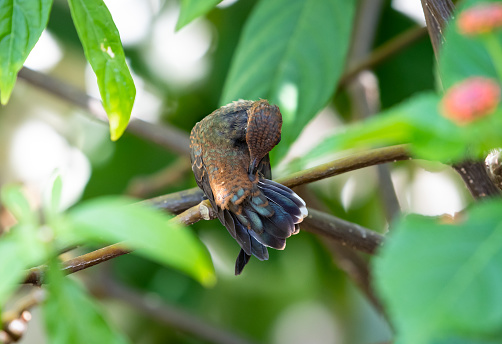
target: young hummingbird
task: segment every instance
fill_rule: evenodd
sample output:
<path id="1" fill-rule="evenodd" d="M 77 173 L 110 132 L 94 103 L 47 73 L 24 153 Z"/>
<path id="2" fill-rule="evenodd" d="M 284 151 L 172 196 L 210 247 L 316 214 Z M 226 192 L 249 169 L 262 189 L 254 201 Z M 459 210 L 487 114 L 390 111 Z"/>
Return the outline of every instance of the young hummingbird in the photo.
<path id="1" fill-rule="evenodd" d="M 282 116 L 277 106 L 269 104 L 267 100 L 252 101 L 240 100 L 217 109 L 195 125 L 191 133 L 190 142 L 192 169 L 198 186 L 202 189 L 214 208 L 220 221 L 241 247 L 235 266 L 235 275 L 240 274 L 252 255 L 263 261 L 269 258 L 267 247 L 281 250 L 285 248 L 287 238 L 299 232 L 299 224 L 307 214 L 305 202 L 292 190 L 271 180 L 271 170 L 269 152 L 281 139 Z"/>

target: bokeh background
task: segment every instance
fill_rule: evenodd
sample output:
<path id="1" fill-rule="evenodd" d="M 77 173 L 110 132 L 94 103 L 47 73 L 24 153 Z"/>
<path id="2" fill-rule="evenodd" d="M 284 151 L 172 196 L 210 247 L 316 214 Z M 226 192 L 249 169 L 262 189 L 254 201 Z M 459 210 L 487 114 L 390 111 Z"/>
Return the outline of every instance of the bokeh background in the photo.
<path id="1" fill-rule="evenodd" d="M 289 239 L 284 252 L 270 251 L 270 261 L 262 262 L 252 259 L 242 276 L 233 276 L 233 265 L 239 247 L 218 221 L 203 221 L 192 226 L 211 252 L 218 279 L 215 287 L 208 290 L 181 273 L 132 255 L 123 256 L 108 263 L 104 269 L 117 283 L 146 297 L 144 302 L 192 317 L 192 325 L 205 324 L 220 332 L 230 332 L 256 343 L 292 344 L 375 343 L 388 341 L 391 334 L 386 323 L 333 260 L 331 244 L 305 231 Z M 0 108 L 0 184 L 22 182 L 33 204 L 38 204 L 43 191 L 55 171 L 61 174 L 64 183 L 63 202 L 67 208 L 80 200 L 111 194 L 124 194 L 147 198 L 196 186 L 186 158 L 127 133 L 117 142 L 110 142 L 108 127 L 93 119 L 83 110 L 19 79 L 8 105 Z M 178 32 L 174 30 L 179 12 L 179 2 L 172 0 L 105 0 L 118 28 L 137 90 L 133 116 L 149 122 L 170 125 L 188 133 L 196 122 L 217 108 L 223 86 L 242 27 L 256 2 L 252 0 L 224 0 L 204 18 L 199 18 Z M 48 26 L 25 64 L 28 68 L 51 75 L 77 87 L 93 97 L 100 98 L 95 77 L 85 58 L 65 1 L 55 0 Z M 458 176 L 440 164 L 414 161 L 391 164 L 391 174 L 402 211 L 431 215 L 453 213 L 463 208 L 469 197 Z M 357 171 L 314 183 L 297 191 L 306 194 L 316 207 L 333 211 L 337 216 L 381 232 L 387 229 L 375 167 Z M 434 88 L 434 58 L 428 36 L 424 37 L 397 55 L 380 64 L 366 77 L 378 84 L 381 109 L 386 109 L 418 91 Z M 131 337 L 133 343 L 205 343 L 202 339 L 160 319 L 158 315 L 138 310 L 131 297 L 120 293 L 105 283 L 92 288 L 115 324 Z M 305 153 L 325 135 L 359 117 L 346 92 L 342 88 L 319 115 L 308 125 L 284 161 L 273 169 L 276 177 L 288 172 L 286 162 Z M 384 1 L 374 42 L 376 48 L 410 27 L 425 26 L 419 0 Z M 35 309 L 29 330 L 20 343 L 46 343 L 39 312 Z M 78 273 L 78 277 L 91 284 L 99 280 L 101 267 Z M 9 218 L 5 214 L 0 220 L 8 224 Z"/>

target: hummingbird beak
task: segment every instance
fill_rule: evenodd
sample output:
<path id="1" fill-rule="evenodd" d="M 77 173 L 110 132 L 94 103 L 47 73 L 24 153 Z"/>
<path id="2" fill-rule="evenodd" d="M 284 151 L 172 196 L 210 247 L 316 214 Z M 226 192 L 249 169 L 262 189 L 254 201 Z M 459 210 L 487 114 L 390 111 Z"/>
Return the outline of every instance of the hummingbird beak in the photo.
<path id="1" fill-rule="evenodd" d="M 248 173 L 251 175 L 254 175 L 256 173 L 258 166 L 258 162 L 256 158 L 252 160 L 251 160 Z"/>

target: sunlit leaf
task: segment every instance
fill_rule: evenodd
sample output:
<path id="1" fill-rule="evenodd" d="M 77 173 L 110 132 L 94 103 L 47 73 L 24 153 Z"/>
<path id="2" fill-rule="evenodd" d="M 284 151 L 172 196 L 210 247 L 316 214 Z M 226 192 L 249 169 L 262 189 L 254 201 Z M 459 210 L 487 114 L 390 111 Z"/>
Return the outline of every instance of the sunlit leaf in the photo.
<path id="1" fill-rule="evenodd" d="M 390 235 L 375 261 L 376 285 L 384 301 L 401 340 L 399 343 L 455 343 L 464 342 L 475 343 L 488 342 L 495 339 L 502 340 L 502 308 L 494 307 L 502 298 L 502 275 L 500 271 L 502 264 L 502 219 L 501 212 L 502 204 L 499 200 L 475 205 L 466 215 L 467 220 L 456 224 L 443 224 L 438 219 L 418 216 L 410 216 L 400 221 L 393 227 Z M 457 341 L 448 340 L 456 337 Z"/>
<path id="2" fill-rule="evenodd" d="M 97 305 L 77 283 L 70 278 L 65 278 L 60 269 L 59 265 L 53 261 L 47 274 L 48 282 L 47 286 L 48 296 L 43 308 L 45 321 L 48 335 L 51 343 L 58 344 L 65 344 L 69 343 L 76 344 L 100 343 L 123 344 L 128 343 L 124 336 L 119 333 L 103 318 L 102 311 Z"/>
<path id="3" fill-rule="evenodd" d="M 187 273 L 206 285 L 212 285 L 215 281 L 214 271 L 211 260 L 206 248 L 194 235 L 189 229 L 169 221 L 170 217 L 163 213 L 142 205 L 130 205 L 131 201 L 123 198 L 113 197 L 108 197 L 82 203 L 69 212 L 69 219 L 71 226 L 80 236 L 95 240 L 110 242 L 119 242 L 124 241 L 127 246 L 136 250 L 140 254 L 164 264 L 170 265 Z"/>
<path id="4" fill-rule="evenodd" d="M 29 1 L 19 0 L 2 0 L 0 3 L 0 96 L 1 104 L 5 105 L 9 99 L 16 81 L 17 74 L 22 67 L 29 54 L 35 45 L 46 26 L 48 21 L 50 10 L 52 6 L 52 0 Z"/>
<path id="5" fill-rule="evenodd" d="M 272 152 L 278 157 L 283 156 L 289 147 L 309 120 L 326 105 L 333 93 L 339 77 L 345 65 L 345 58 L 350 40 L 355 1 L 321 0 L 312 1 L 308 0 L 262 0 L 257 5 L 245 26 L 226 81 L 221 102 L 222 105 L 240 99 L 256 100 L 263 98 L 280 107 L 283 118 L 282 143 Z"/>
<path id="6" fill-rule="evenodd" d="M 118 32 L 109 11 L 102 0 L 69 0 L 71 14 L 80 39 L 84 48 L 85 55 L 96 75 L 103 104 L 109 119 L 111 136 L 112 140 L 117 140 L 123 133 L 129 121 L 136 93 L 135 86 L 125 59 L 124 53 Z"/>
<path id="7" fill-rule="evenodd" d="M 181 4 L 180 15 L 178 21 L 176 25 L 176 30 L 180 29 L 189 23 L 193 20 L 205 14 L 215 7 L 221 0 L 181 0 Z"/>

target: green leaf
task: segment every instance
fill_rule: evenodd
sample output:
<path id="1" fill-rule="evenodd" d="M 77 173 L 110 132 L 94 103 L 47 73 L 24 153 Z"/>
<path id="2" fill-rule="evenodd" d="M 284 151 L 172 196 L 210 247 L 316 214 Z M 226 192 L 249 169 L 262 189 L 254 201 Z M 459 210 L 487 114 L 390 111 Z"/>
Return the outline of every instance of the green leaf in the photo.
<path id="1" fill-rule="evenodd" d="M 29 1 L 17 0 L 4 0 L 0 2 L 0 100 L 3 105 L 7 104 L 15 84 L 18 73 L 46 26 L 48 21 L 50 10 L 52 6 L 52 0 Z"/>
<path id="2" fill-rule="evenodd" d="M 142 205 L 132 204 L 130 200 L 118 197 L 107 197 L 81 203 L 69 212 L 69 224 L 83 238 L 108 242 L 118 242 L 125 241 L 125 245 L 135 250 L 146 257 L 181 270 L 195 278 L 204 285 L 212 285 L 215 281 L 214 271 L 210 257 L 206 249 L 190 230 L 176 223 L 169 222 L 170 217 L 161 212 Z"/>
<path id="3" fill-rule="evenodd" d="M 27 224 L 25 225 L 19 225 L 11 228 L 9 232 L 0 236 L 0 309 L 4 304 L 8 297 L 18 288 L 20 283 L 26 275 L 26 269 L 30 268 L 37 264 L 41 263 L 47 255 L 45 245 L 37 238 L 37 228 Z"/>
<path id="4" fill-rule="evenodd" d="M 84 48 L 85 55 L 97 76 L 98 84 L 104 107 L 109 118 L 111 139 L 115 141 L 123 134 L 129 121 L 136 93 L 134 83 L 126 63 L 124 54 L 119 35 L 110 13 L 102 0 L 69 0 L 71 14 L 78 34 Z"/>
<path id="5" fill-rule="evenodd" d="M 180 15 L 176 25 L 176 30 L 180 29 L 189 23 L 193 20 L 199 17 L 204 15 L 212 9 L 219 3 L 223 0 L 181 0 L 181 4 Z"/>
<path id="6" fill-rule="evenodd" d="M 22 187 L 19 185 L 12 184 L 3 186 L 1 190 L 1 199 L 2 203 L 14 216 L 19 223 L 28 223 L 34 225 L 37 223 L 36 214 L 32 211 L 29 203 L 22 191 Z"/>
<path id="7" fill-rule="evenodd" d="M 483 35 L 474 36 L 474 37 L 464 35 L 459 32 L 457 23 L 458 15 L 455 20 L 450 21 L 445 37 L 445 43 L 440 55 L 439 65 L 441 78 L 444 88 L 447 89 L 456 83 L 472 76 L 482 76 L 494 78 L 499 78 L 496 71 L 495 63 L 501 63 L 499 58 L 490 55 L 486 42 Z M 491 2 L 495 3 L 500 2 L 495 0 L 487 1 L 470 0 L 462 2 L 458 12 L 459 13 L 464 9 L 479 3 L 486 3 Z M 502 41 L 502 30 L 492 33 L 500 46 Z"/>
<path id="8" fill-rule="evenodd" d="M 109 325 L 102 315 L 102 311 L 80 286 L 69 277 L 65 278 L 61 271 L 57 261 L 53 260 L 47 273 L 48 281 L 47 287 L 49 294 L 47 299 L 43 307 L 44 315 L 47 331 L 51 343 L 58 344 L 65 344 L 69 343 L 76 344 L 101 343 L 124 344 L 130 342 Z"/>
<path id="9" fill-rule="evenodd" d="M 47 222 L 51 222 L 56 219 L 57 216 L 60 212 L 61 202 L 62 184 L 62 180 L 60 175 L 53 175 L 52 182 L 49 187 L 46 191 L 44 195 L 44 210 Z"/>
<path id="10" fill-rule="evenodd" d="M 502 265 L 502 202 L 498 200 L 478 204 L 466 214 L 467 221 L 457 224 L 443 224 L 436 218 L 429 218 L 418 216 L 408 216 L 395 225 L 389 237 L 374 262 L 376 285 L 387 308 L 402 343 L 453 343 L 448 338 L 464 339 L 464 342 L 475 343 L 497 339 L 499 343 L 502 339 L 502 308 L 494 307 L 502 298 L 502 275 L 499 270 Z"/>
<path id="11" fill-rule="evenodd" d="M 279 106 L 283 115 L 282 143 L 273 152 L 277 158 L 283 156 L 288 148 L 309 120 L 326 105 L 332 95 L 345 64 L 345 58 L 350 40 L 353 16 L 356 2 L 352 0 L 341 1 L 337 0 L 261 0 L 246 23 L 225 84 L 221 101 L 222 105 L 240 99 L 255 99 L 264 98 Z"/>

